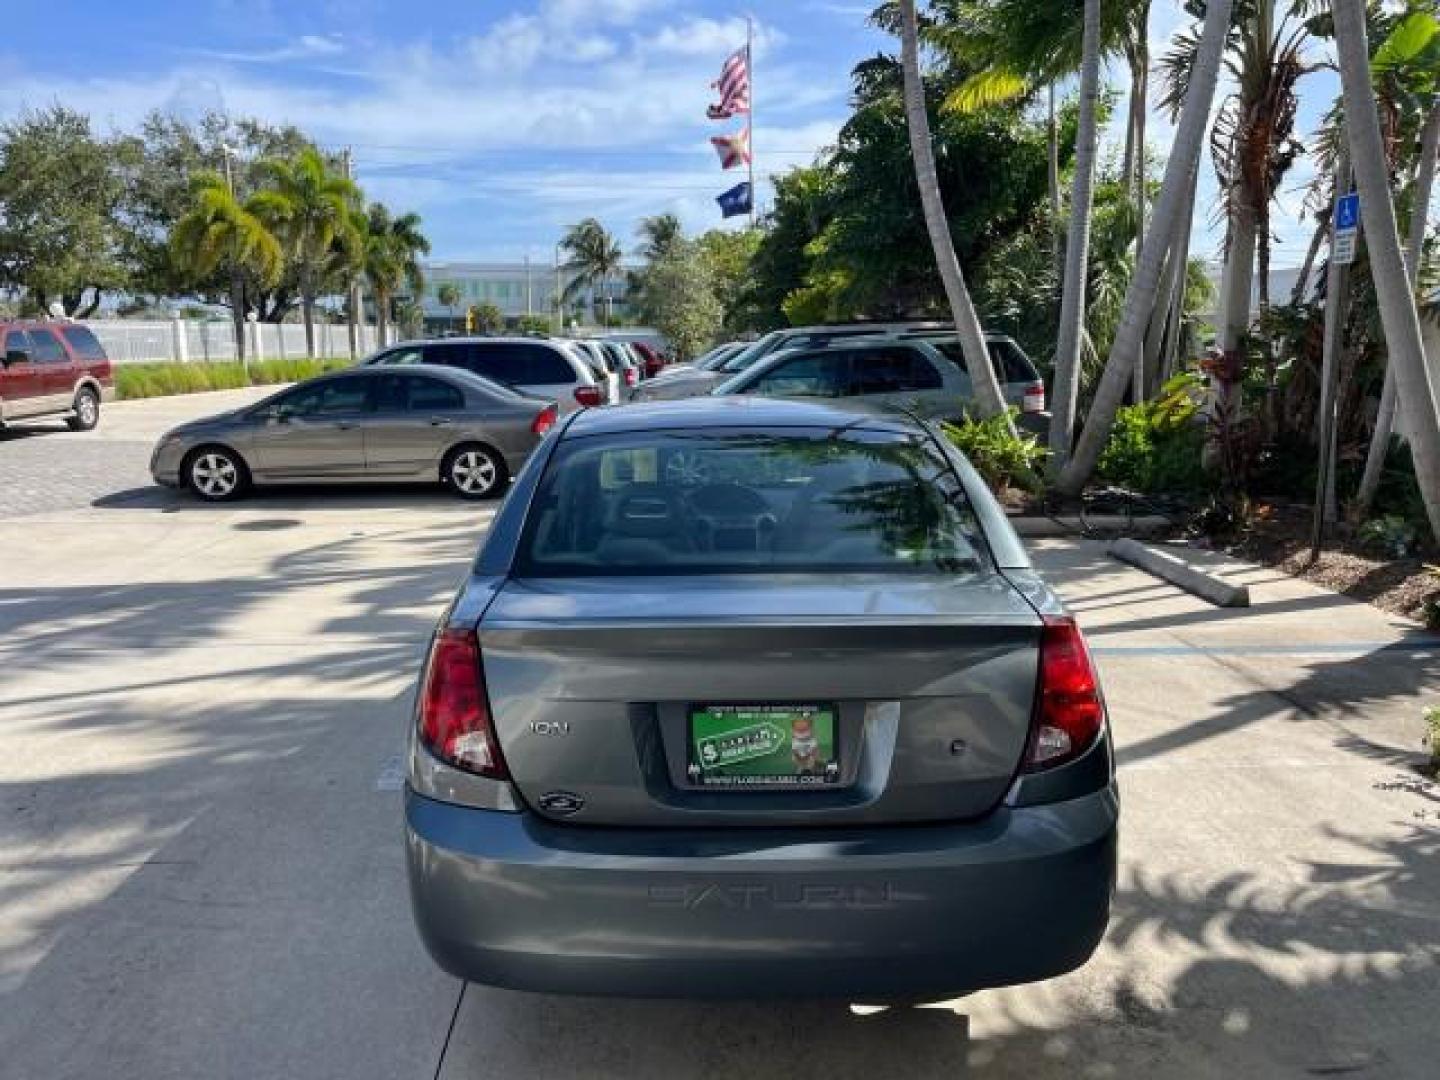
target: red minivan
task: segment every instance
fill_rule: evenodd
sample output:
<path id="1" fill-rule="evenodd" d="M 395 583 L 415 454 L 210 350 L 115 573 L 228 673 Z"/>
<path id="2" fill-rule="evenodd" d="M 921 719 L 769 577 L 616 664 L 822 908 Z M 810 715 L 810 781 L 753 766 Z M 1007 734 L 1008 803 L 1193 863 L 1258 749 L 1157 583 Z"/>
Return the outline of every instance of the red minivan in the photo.
<path id="1" fill-rule="evenodd" d="M 51 416 L 62 416 L 74 431 L 92 430 L 99 421 L 101 402 L 113 400 L 114 390 L 111 361 L 93 332 L 80 324 L 65 322 L 14 321 L 0 323 L 0 427 L 9 422 Z"/>

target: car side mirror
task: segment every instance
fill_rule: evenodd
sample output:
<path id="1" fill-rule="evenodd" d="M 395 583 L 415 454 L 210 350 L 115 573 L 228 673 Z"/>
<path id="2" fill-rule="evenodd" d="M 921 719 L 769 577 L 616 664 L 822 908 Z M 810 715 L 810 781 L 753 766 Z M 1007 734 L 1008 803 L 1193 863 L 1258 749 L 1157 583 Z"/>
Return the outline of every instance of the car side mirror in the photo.
<path id="1" fill-rule="evenodd" d="M 28 351 L 20 349 L 11 349 L 4 355 L 3 362 L 6 367 L 30 362 L 30 355 Z"/>

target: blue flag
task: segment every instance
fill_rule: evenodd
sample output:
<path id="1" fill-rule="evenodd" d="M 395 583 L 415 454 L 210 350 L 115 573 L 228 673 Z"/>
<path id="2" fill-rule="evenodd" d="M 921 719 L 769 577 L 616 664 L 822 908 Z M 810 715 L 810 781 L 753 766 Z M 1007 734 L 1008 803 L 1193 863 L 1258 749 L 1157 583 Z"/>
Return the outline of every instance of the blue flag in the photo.
<path id="1" fill-rule="evenodd" d="M 750 182 L 742 182 L 719 196 L 716 200 L 722 211 L 722 217 L 727 218 L 750 213 L 752 208 L 752 191 Z"/>

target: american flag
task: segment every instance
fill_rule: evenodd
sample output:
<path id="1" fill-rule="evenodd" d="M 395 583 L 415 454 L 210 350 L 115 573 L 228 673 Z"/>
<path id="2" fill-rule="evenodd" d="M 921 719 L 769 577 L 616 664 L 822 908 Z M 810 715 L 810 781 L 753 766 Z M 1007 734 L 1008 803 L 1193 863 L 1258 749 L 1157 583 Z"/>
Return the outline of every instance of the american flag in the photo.
<path id="1" fill-rule="evenodd" d="M 723 168 L 727 170 L 751 162 L 749 126 L 732 135 L 712 137 L 711 141 L 721 161 Z"/>
<path id="2" fill-rule="evenodd" d="M 720 78 L 712 85 L 720 93 L 720 102 L 707 108 L 707 114 L 711 120 L 723 120 L 750 111 L 750 83 L 748 49 L 742 47 L 729 57 L 724 64 Z"/>

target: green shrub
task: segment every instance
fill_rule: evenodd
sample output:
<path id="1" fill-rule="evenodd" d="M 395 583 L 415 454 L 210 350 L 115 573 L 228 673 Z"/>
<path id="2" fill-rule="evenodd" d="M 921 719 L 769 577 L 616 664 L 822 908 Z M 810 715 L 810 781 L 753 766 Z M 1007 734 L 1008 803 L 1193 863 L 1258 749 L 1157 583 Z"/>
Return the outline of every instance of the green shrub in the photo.
<path id="1" fill-rule="evenodd" d="M 1110 438 L 1097 466 L 1097 476 L 1105 482 L 1147 493 L 1194 494 L 1209 487 L 1202 463 L 1204 432 L 1198 418 L 1199 379 L 1186 373 L 1167 382 L 1156 399 L 1120 409 Z"/>
<path id="2" fill-rule="evenodd" d="M 1042 473 L 1049 451 L 1033 435 L 1011 432 L 1004 416 L 981 420 L 965 419 L 957 423 L 943 423 L 942 428 L 949 439 L 966 457 L 991 487 L 997 489 L 1011 487 L 1038 494 L 1043 488 Z"/>
<path id="3" fill-rule="evenodd" d="M 334 359 L 276 359 L 251 363 L 248 368 L 238 362 L 203 363 L 149 363 L 116 365 L 114 369 L 117 396 L 122 399 L 134 399 L 240 388 L 253 385 L 268 385 L 293 382 L 347 366 L 349 361 Z"/>
<path id="4" fill-rule="evenodd" d="M 1430 755 L 1430 768 L 1433 773 L 1440 774 L 1440 708 L 1432 708 L 1426 711 L 1425 716 L 1426 730 L 1423 740 L 1423 744 L 1428 747 Z"/>
<path id="5" fill-rule="evenodd" d="M 1394 559 L 1406 558 L 1415 552 L 1417 544 L 1417 531 L 1415 525 L 1401 514 L 1387 514 L 1364 522 L 1359 528 L 1359 539 L 1362 545 L 1386 557 Z"/>

